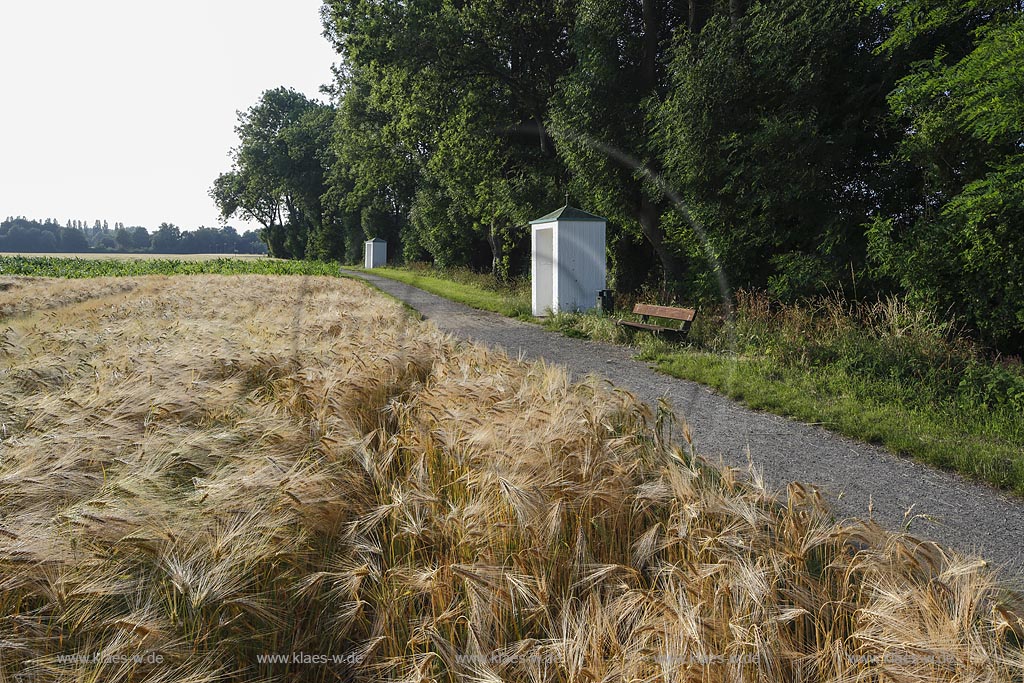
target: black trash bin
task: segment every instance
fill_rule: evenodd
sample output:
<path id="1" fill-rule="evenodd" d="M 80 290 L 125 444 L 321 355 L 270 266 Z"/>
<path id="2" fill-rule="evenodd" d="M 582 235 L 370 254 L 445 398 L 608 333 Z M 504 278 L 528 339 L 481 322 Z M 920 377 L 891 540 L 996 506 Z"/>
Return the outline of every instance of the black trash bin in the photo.
<path id="1" fill-rule="evenodd" d="M 597 308 L 599 313 L 607 315 L 612 313 L 614 309 L 613 290 L 604 289 L 606 290 L 599 290 L 597 294 Z"/>

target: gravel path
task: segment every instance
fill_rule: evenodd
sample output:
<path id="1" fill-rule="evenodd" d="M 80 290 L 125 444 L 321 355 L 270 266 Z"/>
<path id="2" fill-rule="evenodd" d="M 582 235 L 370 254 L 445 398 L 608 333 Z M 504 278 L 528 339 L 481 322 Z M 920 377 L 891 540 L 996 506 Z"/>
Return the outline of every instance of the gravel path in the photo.
<path id="1" fill-rule="evenodd" d="M 667 376 L 634 359 L 634 348 L 565 337 L 539 326 L 471 308 L 390 279 L 353 271 L 346 271 L 406 303 L 442 329 L 458 337 L 504 348 L 511 356 L 560 364 L 578 377 L 595 372 L 654 406 L 660 397 L 666 397 L 678 414 L 690 423 L 699 452 L 711 460 L 746 467 L 749 455 L 769 486 L 783 488 L 792 480 L 816 484 L 840 517 L 866 517 L 870 507 L 876 520 L 894 531 L 905 528 L 905 512 L 913 506 L 912 515 L 927 515 L 929 519 L 916 519 L 910 528 L 913 533 L 968 553 L 977 553 L 1016 576 L 1024 572 L 1024 501 L 982 484 L 899 457 L 885 450 L 840 436 L 824 429 L 747 408 L 696 383 Z"/>

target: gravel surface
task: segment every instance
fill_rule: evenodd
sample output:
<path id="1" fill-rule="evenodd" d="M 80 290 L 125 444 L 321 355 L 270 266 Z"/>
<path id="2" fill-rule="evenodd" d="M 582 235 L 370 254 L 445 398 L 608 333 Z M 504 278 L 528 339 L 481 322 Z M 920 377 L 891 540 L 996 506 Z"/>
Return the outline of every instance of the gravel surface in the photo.
<path id="1" fill-rule="evenodd" d="M 698 451 L 710 460 L 744 468 L 751 459 L 770 487 L 783 488 L 791 481 L 803 481 L 818 487 L 838 517 L 872 517 L 894 531 L 905 529 L 907 514 L 928 516 L 913 520 L 910 531 L 916 536 L 933 540 L 966 553 L 981 555 L 1017 580 L 1024 571 L 1024 501 L 986 485 L 900 457 L 881 448 L 858 442 L 817 427 L 744 407 L 702 385 L 661 374 L 642 361 L 634 360 L 635 348 L 570 338 L 535 325 L 462 305 L 388 278 L 345 270 L 406 303 L 443 330 L 461 338 L 503 348 L 512 356 L 564 365 L 577 378 L 593 372 L 632 392 L 652 406 L 663 396 L 691 426 Z"/>

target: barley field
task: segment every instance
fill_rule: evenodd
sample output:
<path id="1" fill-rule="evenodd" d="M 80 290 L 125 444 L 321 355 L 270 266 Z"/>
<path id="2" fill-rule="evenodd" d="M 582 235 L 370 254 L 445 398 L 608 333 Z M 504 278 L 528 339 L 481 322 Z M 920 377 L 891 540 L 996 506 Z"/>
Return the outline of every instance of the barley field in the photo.
<path id="1" fill-rule="evenodd" d="M 108 682 L 329 681 L 725 682 L 730 681 L 1022 681 L 1024 608 L 984 563 L 862 521 L 836 521 L 813 491 L 796 483 L 783 493 L 765 490 L 755 473 L 710 466 L 691 450 L 688 428 L 595 378 L 572 385 L 561 368 L 519 362 L 495 351 L 459 342 L 406 315 L 400 305 L 353 281 L 325 277 L 193 275 L 80 280 L 0 279 L 0 681 Z"/>

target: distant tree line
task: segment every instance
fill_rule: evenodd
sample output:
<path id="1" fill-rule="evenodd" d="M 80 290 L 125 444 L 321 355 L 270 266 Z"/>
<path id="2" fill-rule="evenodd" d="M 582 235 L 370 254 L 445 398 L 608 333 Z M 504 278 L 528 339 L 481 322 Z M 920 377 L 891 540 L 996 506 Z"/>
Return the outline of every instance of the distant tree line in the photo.
<path id="1" fill-rule="evenodd" d="M 87 253 L 91 252 L 177 254 L 219 253 L 230 254 L 266 254 L 267 250 L 255 231 L 247 231 L 241 235 L 232 227 L 211 228 L 205 227 L 183 231 L 173 224 L 163 223 L 153 235 L 144 227 L 137 226 L 129 227 L 117 222 L 112 229 L 107 222 L 96 220 L 91 227 L 83 221 L 69 220 L 62 226 L 54 219 L 30 220 L 23 217 L 8 217 L 0 226 L 0 252 L 59 253 Z"/>
<path id="2" fill-rule="evenodd" d="M 561 205 L 567 192 L 575 205 L 609 218 L 610 277 L 620 292 L 654 288 L 662 300 L 720 298 L 721 286 L 760 287 L 788 300 L 841 288 L 851 297 L 898 292 L 941 314 L 953 313 L 986 341 L 1003 349 L 1024 349 L 1024 9 L 1020 0 L 499 0 L 485 2 L 326 0 L 322 13 L 325 29 L 342 58 L 328 105 L 284 88 L 269 91 L 239 119 L 232 169 L 218 178 L 211 191 L 226 217 L 241 215 L 262 223 L 261 237 L 274 256 L 356 261 L 366 237 L 384 237 L 399 258 L 489 270 L 501 279 L 528 272 L 528 221 Z"/>

